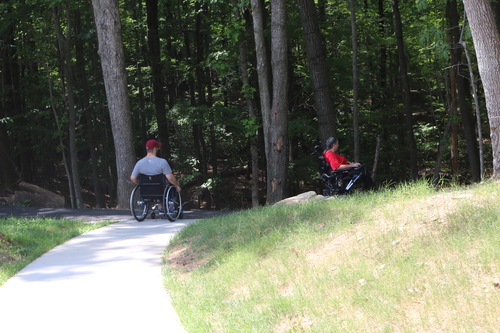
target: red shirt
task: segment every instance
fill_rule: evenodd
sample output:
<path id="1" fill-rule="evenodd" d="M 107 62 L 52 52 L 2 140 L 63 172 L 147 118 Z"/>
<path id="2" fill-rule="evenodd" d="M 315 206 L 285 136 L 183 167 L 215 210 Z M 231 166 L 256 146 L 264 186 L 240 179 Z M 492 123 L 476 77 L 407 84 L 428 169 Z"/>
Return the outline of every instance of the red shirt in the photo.
<path id="1" fill-rule="evenodd" d="M 337 170 L 342 164 L 349 164 L 349 163 L 345 157 L 329 150 L 327 150 L 324 154 L 323 156 L 325 160 L 325 161 L 329 163 L 333 171 Z"/>

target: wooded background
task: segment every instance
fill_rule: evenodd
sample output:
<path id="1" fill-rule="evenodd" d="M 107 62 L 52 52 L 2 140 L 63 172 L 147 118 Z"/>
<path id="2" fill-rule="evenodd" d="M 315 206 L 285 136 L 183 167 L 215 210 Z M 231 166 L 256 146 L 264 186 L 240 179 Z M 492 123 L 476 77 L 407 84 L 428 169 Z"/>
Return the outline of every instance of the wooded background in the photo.
<path id="1" fill-rule="evenodd" d="M 71 207 L 125 207 L 132 183 L 127 179 L 136 160 L 145 154 L 144 143 L 152 137 L 163 143 L 160 155 L 168 160 L 184 188 L 184 197 L 207 209 L 239 209 L 265 204 L 318 187 L 317 163 L 310 153 L 330 135 L 340 138 L 340 153 L 352 161 L 365 162 L 378 184 L 394 184 L 427 176 L 436 184 L 444 181 L 477 182 L 494 173 L 488 116 L 472 39 L 461 1 L 441 0 L 404 1 L 394 0 L 307 0 L 287 1 L 194 0 L 188 1 L 156 0 L 135 1 L 97 0 L 1 0 L 0 5 L 1 100 L 0 107 L 0 191 L 11 191 L 20 180 L 67 194 Z M 500 3 L 492 0 L 488 9 L 496 18 L 500 17 Z M 228 179 L 239 179 L 237 185 Z"/>

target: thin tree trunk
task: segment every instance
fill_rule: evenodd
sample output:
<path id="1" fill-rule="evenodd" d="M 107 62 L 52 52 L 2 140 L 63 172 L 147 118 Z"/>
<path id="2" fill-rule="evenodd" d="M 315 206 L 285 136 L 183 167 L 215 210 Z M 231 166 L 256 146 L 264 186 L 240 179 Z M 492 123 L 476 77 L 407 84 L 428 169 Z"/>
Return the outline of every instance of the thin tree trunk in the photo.
<path id="1" fill-rule="evenodd" d="M 60 24 L 58 9 L 55 5 L 53 8 L 53 18 L 54 18 L 62 66 L 67 88 L 68 108 L 69 148 L 74 192 L 77 208 L 83 208 L 84 204 L 81 189 L 77 154 L 76 139 L 76 115 L 74 91 L 73 73 L 71 66 L 71 51 L 70 44 L 71 40 L 72 22 L 69 12 L 69 4 L 67 0 L 64 3 L 67 22 L 66 36 L 63 35 Z"/>
<path id="2" fill-rule="evenodd" d="M 90 100 L 90 96 L 87 79 L 87 75 L 85 65 L 83 43 L 82 39 L 76 39 L 76 52 L 77 66 L 82 87 L 82 100 L 83 98 L 84 111 L 86 122 L 88 146 L 91 158 L 90 162 L 92 171 L 92 182 L 94 190 L 94 194 L 97 206 L 101 208 L 105 208 L 105 202 L 99 179 L 98 164 L 98 156 L 94 138 L 93 127 L 93 119 Z M 81 31 L 81 19 L 79 9 L 75 13 L 75 33 L 78 35 Z"/>
<path id="3" fill-rule="evenodd" d="M 59 143 L 59 149 L 60 149 L 66 174 L 67 175 L 69 192 L 70 193 L 71 207 L 75 207 L 74 196 L 71 194 L 74 193 L 73 184 L 71 173 L 68 167 L 68 163 L 65 151 L 62 135 L 58 135 Z M 56 109 L 54 101 L 53 94 L 52 83 L 50 79 L 50 73 L 48 73 L 48 66 L 47 69 L 47 74 L 49 89 L 49 94 L 51 105 L 57 129 L 60 134 L 62 131 Z"/>
<path id="4" fill-rule="evenodd" d="M 405 129 L 409 147 L 411 177 L 415 180 L 418 176 L 417 149 L 413 129 L 413 123 L 410 98 L 410 89 L 406 59 L 404 48 L 404 43 L 402 25 L 401 17 L 399 9 L 399 0 L 393 0 L 393 8 L 396 27 L 396 33 L 398 48 L 399 63 L 403 90 L 403 97 L 405 109 Z"/>
<path id="5" fill-rule="evenodd" d="M 353 53 L 352 56 L 352 63 L 353 85 L 353 105 L 352 109 L 353 113 L 353 127 L 354 149 L 354 160 L 359 163 L 360 157 L 360 142 L 359 119 L 358 92 L 358 74 L 357 57 L 358 53 L 357 34 L 356 19 L 355 4 L 355 0 L 350 0 L 351 24 L 352 38 L 351 36 Z"/>
<path id="6" fill-rule="evenodd" d="M 470 95 L 470 90 L 466 89 L 466 85 L 464 81 L 464 76 L 460 73 L 462 60 L 461 59 L 462 48 L 459 44 L 461 36 L 459 21 L 459 16 L 457 6 L 457 1 L 453 0 L 449 0 L 447 3 L 447 11 L 449 32 L 452 37 L 451 45 L 453 45 L 451 52 L 451 65 L 456 67 L 454 75 L 458 92 L 458 103 L 465 141 L 470 172 L 474 182 L 480 181 L 481 179 L 479 156 L 476 134 L 473 124 L 473 120 L 470 113 L 469 104 L 466 99 L 467 95 Z M 451 70 L 449 75 L 453 75 Z"/>
<path id="7" fill-rule="evenodd" d="M 387 84 L 387 51 L 385 43 L 381 43 L 380 50 L 380 55 L 379 82 L 380 88 L 386 88 Z M 385 30 L 386 22 L 384 8 L 384 0 L 378 0 L 379 27 L 379 33 L 381 38 L 385 38 Z"/>
<path id="8" fill-rule="evenodd" d="M 20 111 L 16 102 L 20 98 L 16 95 L 20 92 L 15 76 L 19 76 L 18 68 L 19 64 L 16 54 L 17 48 L 13 47 L 1 47 L 0 52 L 1 62 L 0 79 L 3 96 L 0 100 L 0 189 L 10 189 L 19 181 L 20 176 L 16 169 L 13 157 L 13 153 L 8 135 L 6 122 L 9 118 L 8 117 Z M 14 23 L 10 21 L 10 24 L 5 28 L 3 37 L 5 45 L 15 45 L 14 38 Z M 9 6 L 6 11 L 11 12 Z"/>
<path id="9" fill-rule="evenodd" d="M 330 72 L 327 65 L 326 56 L 326 51 L 324 43 L 324 39 L 321 34 L 316 7 L 314 0 L 297 0 L 303 29 L 307 56 L 308 58 L 311 81 L 313 87 L 315 107 L 318 118 L 318 122 L 319 136 L 321 144 L 325 144 L 327 137 L 336 136 L 336 125 L 335 121 L 336 117 L 330 81 Z"/>
<path id="10" fill-rule="evenodd" d="M 240 72 L 242 79 L 243 88 L 248 112 L 248 116 L 250 124 L 254 124 L 257 116 L 254 105 L 251 89 L 251 85 L 248 74 L 248 67 L 247 52 L 243 33 L 238 34 L 238 41 L 240 61 Z M 259 163 L 258 152 L 258 131 L 250 134 L 250 142 L 251 164 L 252 180 L 251 189 L 252 207 L 259 207 L 259 168 L 258 161 Z M 242 23 L 236 0 L 233 0 L 233 11 L 236 23 Z"/>
<path id="11" fill-rule="evenodd" d="M 372 180 L 375 181 L 376 176 L 376 172 L 378 164 L 380 153 L 381 144 L 382 140 L 379 135 L 378 137 L 377 135 L 377 142 L 376 144 L 375 155 L 372 169 L 371 176 Z"/>
<path id="12" fill-rule="evenodd" d="M 146 0 L 147 23 L 148 29 L 148 37 L 149 61 L 151 68 L 153 91 L 154 100 L 158 130 L 158 137 L 159 141 L 167 145 L 169 141 L 169 135 L 166 114 L 165 97 L 160 48 L 159 28 L 158 21 L 158 0 Z"/>
<path id="13" fill-rule="evenodd" d="M 452 48 L 451 53 L 451 60 L 452 64 L 449 69 L 449 89 L 450 95 L 449 112 L 450 114 L 449 123 L 451 130 L 451 167 L 453 175 L 458 175 L 459 171 L 458 160 L 459 162 L 458 155 L 459 155 L 458 148 L 458 127 L 456 121 L 454 121 L 455 117 L 458 113 L 457 108 L 458 101 L 457 94 L 457 85 L 456 81 L 457 73 L 457 68 L 454 66 L 456 57 L 455 58 L 455 53 Z M 454 45 L 453 40 L 453 36 L 451 30 L 448 30 L 448 45 Z M 438 160 L 440 164 L 442 152 L 441 151 L 438 155 Z M 439 148 L 442 149 L 443 140 L 441 140 Z"/>
<path id="14" fill-rule="evenodd" d="M 192 126 L 192 130 L 193 144 L 195 151 L 195 156 L 197 161 L 196 166 L 201 175 L 196 177 L 197 182 L 197 186 L 201 186 L 206 178 L 206 174 L 203 152 L 201 148 L 203 144 L 202 142 L 203 138 L 201 134 L 200 124 L 194 123 L 190 126 Z M 190 100 L 190 106 L 197 106 L 195 84 L 192 73 L 188 77 L 188 84 Z M 184 48 L 186 60 L 192 57 L 190 37 L 189 38 L 189 33 L 186 29 L 184 32 Z M 200 202 L 197 203 L 200 205 Z"/>
<path id="15" fill-rule="evenodd" d="M 443 151 L 444 149 L 444 143 L 448 136 L 452 125 L 451 117 L 450 117 L 445 128 L 445 130 L 443 134 L 439 143 L 439 145 L 437 157 L 434 170 L 433 181 L 433 185 L 437 187 L 440 178 L 439 174 L 441 165 Z"/>
<path id="16" fill-rule="evenodd" d="M 253 26 L 255 42 L 255 50 L 257 65 L 257 72 L 259 91 L 261 110 L 263 125 L 263 133 L 266 159 L 268 158 L 269 154 L 267 143 L 269 139 L 270 120 L 267 116 L 271 111 L 271 100 L 270 85 L 269 64 L 266 47 L 264 32 L 264 16 L 262 2 L 259 0 L 251 0 L 253 22 Z M 269 177 L 266 176 L 266 186 L 269 187 Z M 267 175 L 269 170 L 265 170 Z"/>
<path id="17" fill-rule="evenodd" d="M 476 113 L 477 126 L 479 147 L 480 163 L 480 168 L 481 178 L 484 174 L 484 158 L 483 139 L 481 125 L 481 119 L 479 102 L 476 85 L 475 76 L 472 69 L 472 65 L 471 60 L 465 41 L 461 40 L 459 43 L 464 49 L 468 65 L 469 71 L 469 75 L 471 84 L 471 88 L 473 93 L 474 102 Z M 490 132 L 491 136 L 494 134 Z M 492 132 L 495 128 L 491 129 Z"/>

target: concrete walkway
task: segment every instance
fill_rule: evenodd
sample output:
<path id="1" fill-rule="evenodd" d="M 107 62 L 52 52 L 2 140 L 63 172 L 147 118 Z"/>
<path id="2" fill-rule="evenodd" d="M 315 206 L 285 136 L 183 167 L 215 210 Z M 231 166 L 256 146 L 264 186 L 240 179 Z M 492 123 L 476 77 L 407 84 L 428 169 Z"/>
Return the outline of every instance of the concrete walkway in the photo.
<path id="1" fill-rule="evenodd" d="M 48 332 L 53 333 L 98 333 L 102 332 L 115 333 L 141 332 L 145 333 L 166 332 L 172 333 L 185 332 L 162 284 L 161 267 L 161 258 L 166 246 L 173 235 L 195 219 L 183 219 L 173 223 L 162 219 L 148 220 L 140 223 L 129 217 L 122 221 L 77 237 L 53 249 L 36 260 L 0 287 L 0 332 L 7 333 Z"/>

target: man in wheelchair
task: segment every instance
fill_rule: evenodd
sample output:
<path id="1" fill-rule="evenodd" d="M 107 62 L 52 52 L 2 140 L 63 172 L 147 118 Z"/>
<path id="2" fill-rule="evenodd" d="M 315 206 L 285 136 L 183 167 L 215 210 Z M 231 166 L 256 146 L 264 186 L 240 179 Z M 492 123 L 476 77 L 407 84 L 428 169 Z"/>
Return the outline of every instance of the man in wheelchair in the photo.
<path id="1" fill-rule="evenodd" d="M 172 170 L 169 164 L 165 159 L 157 157 L 157 154 L 162 144 L 154 140 L 149 140 L 146 144 L 147 155 L 138 161 L 135 166 L 130 177 L 132 182 L 138 185 L 140 184 L 141 175 L 153 176 L 154 175 L 164 175 L 170 184 L 172 184 L 176 189 L 179 194 L 181 190 L 181 187 L 172 172 Z M 164 210 L 163 203 L 159 202 L 157 206 L 160 214 L 165 214 Z M 161 181 L 162 185 L 165 181 Z"/>
<path id="2" fill-rule="evenodd" d="M 354 163 L 349 162 L 345 157 L 337 153 L 339 146 L 339 142 L 337 138 L 331 137 L 326 140 L 326 149 L 319 158 L 320 167 L 319 170 L 325 187 L 323 191 L 323 195 L 346 194 L 354 190 L 368 190 L 374 187 L 373 181 L 368 173 L 367 173 L 365 165 L 356 162 Z M 321 153 L 321 147 L 316 145 L 316 153 Z"/>

